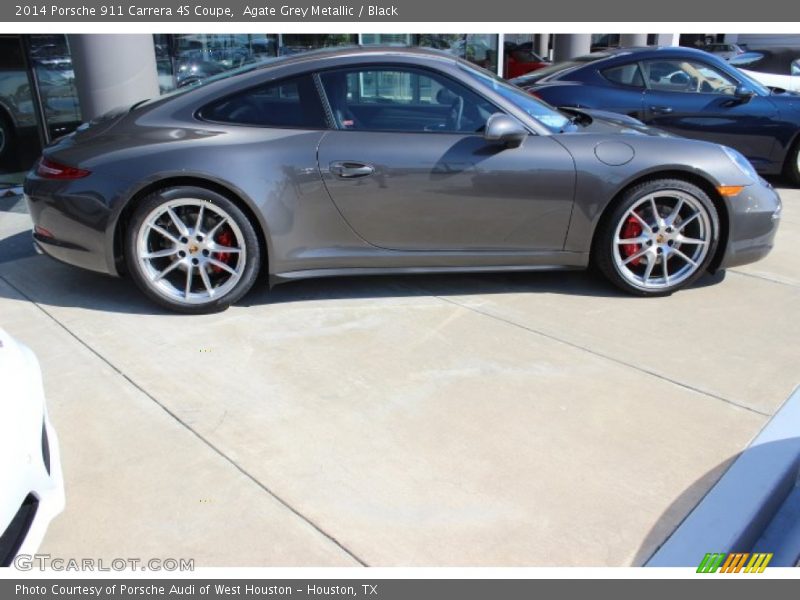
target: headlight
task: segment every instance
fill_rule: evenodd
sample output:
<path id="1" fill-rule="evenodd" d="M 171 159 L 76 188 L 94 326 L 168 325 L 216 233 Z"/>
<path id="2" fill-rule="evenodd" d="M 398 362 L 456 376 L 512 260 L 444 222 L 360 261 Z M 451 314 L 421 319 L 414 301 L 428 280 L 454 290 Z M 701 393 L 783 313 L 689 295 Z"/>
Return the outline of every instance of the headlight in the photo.
<path id="1" fill-rule="evenodd" d="M 736 150 L 726 146 L 720 146 L 722 149 L 730 159 L 749 180 L 754 183 L 758 181 L 759 177 L 755 169 L 745 156 Z"/>

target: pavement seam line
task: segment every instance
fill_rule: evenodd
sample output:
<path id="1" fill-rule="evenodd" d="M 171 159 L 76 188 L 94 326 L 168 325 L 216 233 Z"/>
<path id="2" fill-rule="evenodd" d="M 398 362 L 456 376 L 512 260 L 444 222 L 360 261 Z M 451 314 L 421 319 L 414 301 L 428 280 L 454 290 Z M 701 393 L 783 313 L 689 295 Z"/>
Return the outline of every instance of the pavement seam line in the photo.
<path id="1" fill-rule="evenodd" d="M 776 284 L 795 288 L 800 287 L 800 285 L 791 282 L 779 280 L 762 275 L 749 273 L 732 269 L 727 270 L 735 274 L 751 278 L 759 279 L 765 281 Z"/>
<path id="2" fill-rule="evenodd" d="M 4 276 L 0 274 L 0 279 L 37 308 L 78 342 L 153 402 L 167 414 L 198 439 L 210 449 L 288 510 L 328 540 L 363 567 L 371 566 L 311 519 L 292 506 L 253 475 L 247 471 L 201 434 L 190 426 L 151 394 L 120 369 L 72 331 L 58 319 L 24 292 L 12 283 Z"/>
<path id="3" fill-rule="evenodd" d="M 741 409 L 769 418 L 770 414 L 739 403 L 735 401 L 675 380 L 650 370 L 600 352 L 591 349 L 578 344 L 513 321 L 498 315 L 469 306 L 439 295 L 431 294 L 435 298 L 473 312 L 499 321 L 523 330 L 563 344 L 626 367 L 633 369 L 683 388 L 726 403 Z"/>

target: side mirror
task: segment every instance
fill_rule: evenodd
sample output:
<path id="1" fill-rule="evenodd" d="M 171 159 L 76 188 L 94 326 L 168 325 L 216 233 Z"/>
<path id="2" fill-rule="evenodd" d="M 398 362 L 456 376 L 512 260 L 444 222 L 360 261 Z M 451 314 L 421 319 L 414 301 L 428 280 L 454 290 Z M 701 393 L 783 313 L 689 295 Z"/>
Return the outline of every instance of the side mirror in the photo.
<path id="1" fill-rule="evenodd" d="M 747 87 L 742 85 L 739 85 L 735 88 L 734 95 L 742 104 L 749 102 L 755 95 L 755 92 Z"/>
<path id="2" fill-rule="evenodd" d="M 519 147 L 527 136 L 529 132 L 519 121 L 508 115 L 501 113 L 495 113 L 488 118 L 485 129 L 484 137 L 487 141 L 500 143 L 511 148 Z"/>

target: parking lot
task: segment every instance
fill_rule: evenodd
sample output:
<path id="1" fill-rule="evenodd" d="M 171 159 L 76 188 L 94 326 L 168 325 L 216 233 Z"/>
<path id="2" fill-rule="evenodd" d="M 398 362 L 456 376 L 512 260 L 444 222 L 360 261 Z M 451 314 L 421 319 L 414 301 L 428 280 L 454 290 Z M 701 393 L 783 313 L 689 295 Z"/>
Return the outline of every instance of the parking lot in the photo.
<path id="1" fill-rule="evenodd" d="M 60 436 L 67 495 L 67 510 L 53 523 L 41 551 L 60 557 L 194 557 L 198 566 L 358 565 L 619 566 L 640 565 L 677 525 L 800 382 L 800 265 L 800 189 L 781 189 L 785 211 L 775 250 L 765 261 L 704 278 L 692 288 L 665 299 L 627 297 L 585 272 L 347 278 L 302 281 L 268 289 L 265 283 L 224 314 L 195 317 L 167 314 L 145 300 L 131 283 L 77 270 L 33 253 L 30 243 L 30 220 L 18 198 L 0 199 L 0 325 L 35 351 L 41 363 L 51 415 Z"/>

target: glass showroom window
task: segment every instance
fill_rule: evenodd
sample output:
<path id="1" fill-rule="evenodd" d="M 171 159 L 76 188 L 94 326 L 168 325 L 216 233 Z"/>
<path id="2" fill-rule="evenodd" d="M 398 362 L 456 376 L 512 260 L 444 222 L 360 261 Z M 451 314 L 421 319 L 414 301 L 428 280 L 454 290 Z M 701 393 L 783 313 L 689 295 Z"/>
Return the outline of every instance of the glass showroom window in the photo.
<path id="1" fill-rule="evenodd" d="M 41 151 L 38 124 L 42 120 L 41 138 L 48 141 L 71 132 L 80 124 L 81 118 L 71 58 L 65 35 L 48 35 L 0 36 L 0 141 L 0 172 L 5 173 L 27 170 Z M 36 105 L 36 98 L 32 91 L 32 85 L 37 86 L 41 109 Z M 30 74 L 26 69 L 26 62 L 30 67 Z M 26 45 L 28 54 L 26 61 Z"/>
<path id="2" fill-rule="evenodd" d="M 284 34 L 280 36 L 279 45 L 279 55 L 289 55 L 321 48 L 343 46 L 358 45 L 358 36 L 355 34 Z"/>
<path id="3" fill-rule="evenodd" d="M 410 46 L 414 44 L 412 34 L 361 34 L 360 39 L 360 44 L 369 46 L 370 45 L 397 46 Z"/>
<path id="4" fill-rule="evenodd" d="M 497 72 L 498 35 L 494 34 L 422 34 L 417 36 L 417 45 L 439 49 L 470 61 L 493 72 Z"/>
<path id="5" fill-rule="evenodd" d="M 207 77 L 278 55 L 278 36 L 265 34 L 177 34 L 173 35 L 155 34 L 154 40 L 160 89 L 162 93 L 199 82 Z"/>

